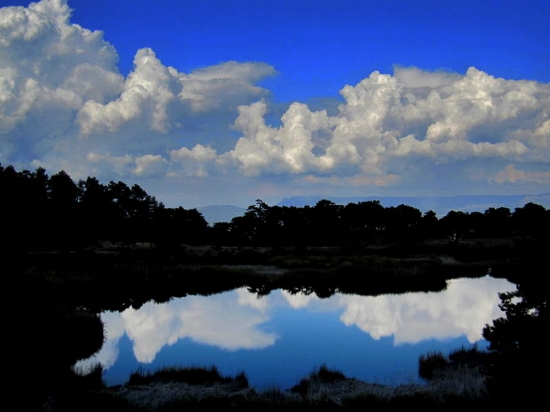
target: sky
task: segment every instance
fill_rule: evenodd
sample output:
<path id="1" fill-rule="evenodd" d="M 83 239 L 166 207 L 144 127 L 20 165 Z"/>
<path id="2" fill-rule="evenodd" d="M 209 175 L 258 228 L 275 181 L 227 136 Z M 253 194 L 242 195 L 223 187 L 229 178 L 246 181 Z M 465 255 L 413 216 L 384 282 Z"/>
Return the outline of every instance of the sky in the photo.
<path id="1" fill-rule="evenodd" d="M 272 205 L 290 196 L 441 196 L 491 194 L 536 194 L 550 191 L 550 1 L 355 0 L 200 0 L 116 0 L 43 0 L 39 2 L 0 0 L 0 164 L 22 170 L 44 167 L 50 175 L 64 169 L 76 181 L 93 175 L 105 184 L 112 180 L 139 185 L 167 206 L 189 208 L 220 204 L 248 207 L 258 198 Z"/>

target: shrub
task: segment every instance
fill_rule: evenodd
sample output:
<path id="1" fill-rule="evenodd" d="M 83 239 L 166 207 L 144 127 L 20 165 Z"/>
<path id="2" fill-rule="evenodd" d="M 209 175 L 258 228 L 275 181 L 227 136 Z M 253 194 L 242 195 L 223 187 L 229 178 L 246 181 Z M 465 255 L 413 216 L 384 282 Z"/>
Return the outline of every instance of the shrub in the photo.
<path id="1" fill-rule="evenodd" d="M 291 392 L 300 394 L 303 397 L 305 397 L 311 388 L 313 383 L 321 383 L 328 384 L 343 380 L 345 379 L 345 375 L 342 372 L 328 369 L 327 364 L 322 364 L 318 370 L 314 370 L 308 377 L 301 380 L 297 385 L 293 386 L 290 390 Z"/>
<path id="2" fill-rule="evenodd" d="M 449 362 L 442 352 L 438 351 L 431 351 L 426 354 L 419 357 L 419 367 L 418 372 L 420 377 L 427 380 L 432 380 L 437 373 L 448 366 Z"/>
<path id="3" fill-rule="evenodd" d="M 345 375 L 342 372 L 334 370 L 330 370 L 326 365 L 327 364 L 322 364 L 319 368 L 318 373 L 317 371 L 316 375 L 321 382 L 326 383 L 332 383 L 336 381 L 343 380 L 345 379 Z"/>

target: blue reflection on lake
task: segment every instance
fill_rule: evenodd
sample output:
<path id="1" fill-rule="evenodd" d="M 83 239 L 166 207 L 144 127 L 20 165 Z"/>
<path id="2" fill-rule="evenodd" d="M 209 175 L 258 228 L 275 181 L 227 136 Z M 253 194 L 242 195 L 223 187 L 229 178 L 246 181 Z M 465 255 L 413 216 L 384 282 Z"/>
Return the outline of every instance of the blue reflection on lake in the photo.
<path id="1" fill-rule="evenodd" d="M 514 285 L 504 280 L 486 277 L 478 279 L 459 279 L 450 281 L 446 290 L 438 293 L 410 293 L 398 295 L 367 296 L 336 294 L 327 299 L 320 299 L 314 295 L 292 294 L 278 289 L 267 296 L 259 297 L 243 288 L 211 296 L 189 296 L 161 304 L 147 303 L 138 310 L 128 309 L 121 313 L 102 313 L 107 339 L 101 351 L 79 366 L 100 362 L 105 368 L 104 377 L 108 385 L 123 384 L 136 369 L 155 370 L 165 366 L 205 366 L 216 365 L 222 374 L 235 374 L 244 370 L 252 386 L 260 389 L 270 385 L 287 388 L 295 384 L 321 364 L 340 370 L 347 376 L 378 383 L 394 385 L 418 381 L 417 372 L 418 356 L 432 350 L 448 351 L 477 342 L 484 347 L 481 333 L 484 325 L 501 316 L 498 293 L 515 289 Z"/>

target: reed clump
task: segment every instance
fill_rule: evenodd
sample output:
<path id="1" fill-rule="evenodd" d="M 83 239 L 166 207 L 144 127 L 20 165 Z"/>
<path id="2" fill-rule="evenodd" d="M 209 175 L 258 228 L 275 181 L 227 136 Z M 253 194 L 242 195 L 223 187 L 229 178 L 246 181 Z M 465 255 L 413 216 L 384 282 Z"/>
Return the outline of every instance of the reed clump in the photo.
<path id="1" fill-rule="evenodd" d="M 146 385 L 155 382 L 171 382 L 186 383 L 190 385 L 204 385 L 225 384 L 231 383 L 240 388 L 248 388 L 249 384 L 248 380 L 243 371 L 234 377 L 226 376 L 222 376 L 216 366 L 207 367 L 207 368 L 199 367 L 165 367 L 153 372 L 145 371 L 140 369 L 130 375 L 127 385 Z"/>

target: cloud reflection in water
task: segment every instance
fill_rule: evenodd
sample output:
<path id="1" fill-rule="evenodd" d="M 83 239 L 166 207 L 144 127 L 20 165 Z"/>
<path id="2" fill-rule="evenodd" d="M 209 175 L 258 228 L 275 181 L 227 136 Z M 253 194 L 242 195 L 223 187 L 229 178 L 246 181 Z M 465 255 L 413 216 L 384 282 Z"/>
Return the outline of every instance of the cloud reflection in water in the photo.
<path id="1" fill-rule="evenodd" d="M 443 339 L 465 335 L 471 343 L 480 340 L 483 326 L 501 315 L 498 293 L 514 289 L 513 285 L 505 280 L 485 277 L 478 279 L 459 279 L 450 281 L 447 290 L 437 293 L 411 293 L 398 295 L 366 296 L 337 294 L 327 299 L 320 299 L 314 294 L 306 295 L 301 293 L 293 295 L 285 291 L 276 291 L 268 296 L 258 297 L 244 288 L 212 296 L 188 296 L 160 304 L 149 302 L 137 310 L 130 308 L 121 313 L 104 312 L 102 316 L 106 331 L 106 341 L 102 349 L 93 357 L 79 364 L 84 367 L 99 361 L 106 370 L 115 363 L 118 355 L 118 342 L 125 333 L 131 341 L 136 360 L 141 363 L 151 363 L 163 347 L 175 344 L 178 340 L 187 338 L 199 343 L 229 351 L 263 349 L 276 344 L 280 337 L 276 331 L 266 332 L 265 327 L 277 314 L 277 307 L 302 311 L 338 313 L 340 321 L 347 326 L 355 326 L 377 340 L 383 337 L 393 337 L 394 345 L 419 342 L 426 339 Z"/>
<path id="2" fill-rule="evenodd" d="M 355 325 L 375 339 L 394 335 L 394 344 L 415 343 L 428 339 L 441 339 L 466 335 L 470 343 L 474 343 L 482 338 L 482 330 L 485 324 L 503 315 L 498 307 L 499 299 L 497 293 L 513 289 L 510 283 L 503 279 L 484 278 L 477 279 L 456 279 L 450 281 L 446 290 L 432 293 L 412 293 L 397 295 L 385 295 L 374 297 L 343 295 L 339 297 L 339 305 L 345 309 L 340 318 L 347 326 Z"/>

